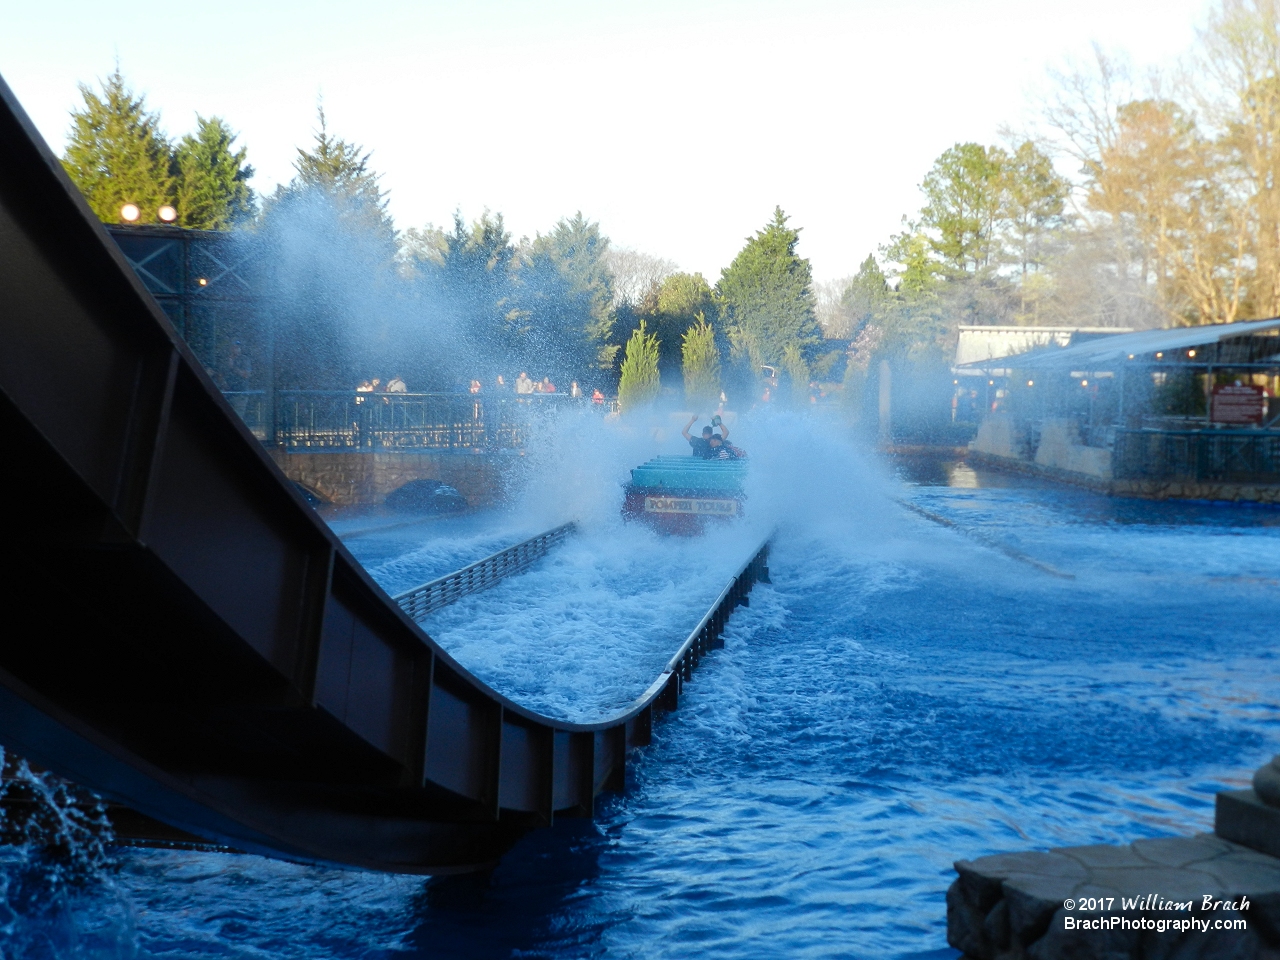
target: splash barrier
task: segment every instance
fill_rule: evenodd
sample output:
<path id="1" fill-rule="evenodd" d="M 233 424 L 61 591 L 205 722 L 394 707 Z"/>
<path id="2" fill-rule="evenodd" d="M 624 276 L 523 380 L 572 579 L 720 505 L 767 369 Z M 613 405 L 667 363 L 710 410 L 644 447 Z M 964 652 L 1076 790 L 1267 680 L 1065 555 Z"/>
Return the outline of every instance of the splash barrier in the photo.
<path id="1" fill-rule="evenodd" d="M 571 521 L 500 551 L 456 571 L 396 595 L 393 599 L 415 622 L 419 622 L 430 613 L 465 596 L 485 590 L 506 578 L 525 570 L 548 553 L 551 548 L 571 535 L 577 527 Z"/>
<path id="2" fill-rule="evenodd" d="M 625 711 L 594 724 L 568 723 L 527 710 L 482 683 L 437 645 L 370 577 L 302 499 L 202 368 L 92 214 L 9 90 L 0 83 L 0 418 L 11 452 L 0 478 L 0 494 L 11 507 L 6 533 L 11 565 L 0 583 L 0 600 L 12 623 L 0 647 L 0 742 L 56 773 L 179 830 L 245 851 L 303 861 L 422 873 L 468 870 L 490 864 L 524 832 L 561 816 L 590 816 L 600 791 L 622 789 L 628 750 L 648 743 L 655 710 L 673 708 L 697 660 L 717 643 L 731 612 L 766 573 L 768 542 L 752 553 L 652 687 Z"/>

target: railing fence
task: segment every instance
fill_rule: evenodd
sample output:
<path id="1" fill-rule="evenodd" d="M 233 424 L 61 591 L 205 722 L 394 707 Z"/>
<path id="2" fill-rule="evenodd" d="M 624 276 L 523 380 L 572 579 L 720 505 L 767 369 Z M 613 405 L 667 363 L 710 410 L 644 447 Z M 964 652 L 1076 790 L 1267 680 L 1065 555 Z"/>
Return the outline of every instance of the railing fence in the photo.
<path id="1" fill-rule="evenodd" d="M 275 444 L 290 450 L 402 450 L 425 449 L 508 450 L 523 447 L 529 430 L 540 415 L 569 407 L 610 412 L 613 402 L 595 403 L 589 398 L 555 394 L 507 396 L 456 394 L 391 394 L 342 391 L 279 391 L 275 400 Z"/>
<path id="2" fill-rule="evenodd" d="M 509 576 L 525 570 L 574 532 L 576 525 L 570 522 L 523 541 L 454 572 L 402 593 L 393 598 L 414 622 L 419 622 L 433 611 L 450 604 L 467 595 L 485 590 Z"/>
<path id="3" fill-rule="evenodd" d="M 1276 483 L 1280 479 L 1280 431 L 1246 430 L 1117 430 L 1113 452 L 1113 475 L 1118 479 L 1142 479 Z"/>

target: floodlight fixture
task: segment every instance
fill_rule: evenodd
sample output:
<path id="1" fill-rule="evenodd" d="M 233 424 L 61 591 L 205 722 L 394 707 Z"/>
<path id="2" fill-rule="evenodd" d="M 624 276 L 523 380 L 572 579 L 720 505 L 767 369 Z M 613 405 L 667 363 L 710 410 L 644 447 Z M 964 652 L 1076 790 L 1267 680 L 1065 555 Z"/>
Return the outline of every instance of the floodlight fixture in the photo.
<path id="1" fill-rule="evenodd" d="M 157 213 L 160 220 L 166 223 L 172 223 L 177 220 L 178 213 L 174 206 L 166 204 L 160 207 Z"/>
<path id="2" fill-rule="evenodd" d="M 208 282 L 207 278 L 202 277 L 198 279 L 198 285 L 202 286 L 207 286 Z"/>
<path id="3" fill-rule="evenodd" d="M 1195 358 L 1197 351 L 1194 349 L 1189 349 L 1186 355 L 1190 358 Z"/>
<path id="4" fill-rule="evenodd" d="M 133 203 L 125 203 L 120 210 L 120 216 L 125 222 L 132 223 L 136 222 L 140 219 L 141 212 L 138 206 Z"/>

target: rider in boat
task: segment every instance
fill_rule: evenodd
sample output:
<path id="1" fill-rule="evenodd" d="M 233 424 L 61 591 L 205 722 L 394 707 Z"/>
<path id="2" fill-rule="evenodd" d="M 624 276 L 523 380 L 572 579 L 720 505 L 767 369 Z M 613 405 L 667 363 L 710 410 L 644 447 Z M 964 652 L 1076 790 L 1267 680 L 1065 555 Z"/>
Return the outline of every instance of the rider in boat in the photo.
<path id="1" fill-rule="evenodd" d="M 699 419 L 696 413 L 682 430 L 682 436 L 690 443 L 692 456 L 704 459 L 712 459 L 712 454 L 710 440 L 714 431 L 711 426 L 704 427 L 700 437 L 692 437 L 688 429 Z"/>

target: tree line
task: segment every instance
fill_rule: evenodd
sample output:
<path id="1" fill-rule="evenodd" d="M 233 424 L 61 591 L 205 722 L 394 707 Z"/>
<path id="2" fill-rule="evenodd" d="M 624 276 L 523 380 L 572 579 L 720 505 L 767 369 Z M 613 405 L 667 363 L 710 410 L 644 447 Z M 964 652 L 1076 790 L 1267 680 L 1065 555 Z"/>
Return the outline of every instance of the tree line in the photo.
<path id="1" fill-rule="evenodd" d="M 954 347 L 956 326 L 961 323 L 1145 328 L 1229 322 L 1280 315 L 1280 5 L 1276 0 L 1217 0 L 1199 31 L 1197 42 L 1175 73 L 1135 75 L 1122 59 L 1095 48 L 1091 61 L 1054 74 L 1031 131 L 1000 145 L 957 143 L 939 156 L 920 183 L 924 204 L 855 274 L 827 293 L 823 318 L 828 330 L 855 341 L 850 377 L 863 375 L 874 358 L 895 357 L 943 364 Z"/>
<path id="2" fill-rule="evenodd" d="M 98 218 L 119 224 L 125 203 L 137 206 L 141 223 L 154 223 L 165 204 L 177 209 L 177 226 L 235 232 L 269 264 L 269 310 L 274 333 L 277 384 L 287 388 L 340 388 L 376 373 L 403 375 L 415 389 L 448 389 L 460 380 L 488 382 L 521 369 L 612 390 L 616 384 L 626 405 L 648 402 L 664 390 L 684 390 L 695 400 L 713 402 L 723 390 L 753 391 L 762 365 L 774 366 L 801 391 L 815 372 L 829 372 L 842 353 L 825 347 L 816 314 L 810 263 L 796 252 L 799 234 L 779 207 L 712 285 L 701 274 L 680 272 L 670 261 L 614 246 L 596 223 L 577 213 L 532 238 L 513 239 L 501 214 L 487 211 L 469 223 L 459 211 L 450 225 L 397 230 L 369 151 L 334 134 L 321 106 L 311 144 L 297 149 L 292 180 L 261 196 L 248 186 L 254 172 L 232 129 L 223 118 L 196 116 L 196 130 L 175 140 L 165 134 L 159 117 L 127 83 L 118 67 L 95 89 L 83 83 L 62 163 Z"/>

